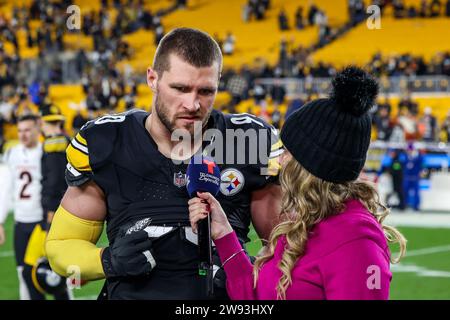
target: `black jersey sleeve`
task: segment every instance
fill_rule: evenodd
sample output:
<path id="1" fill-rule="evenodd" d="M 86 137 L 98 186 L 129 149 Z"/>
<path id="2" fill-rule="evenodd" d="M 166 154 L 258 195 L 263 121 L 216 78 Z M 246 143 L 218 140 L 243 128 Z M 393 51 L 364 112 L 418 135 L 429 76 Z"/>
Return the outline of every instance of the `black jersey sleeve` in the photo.
<path id="1" fill-rule="evenodd" d="M 70 186 L 78 186 L 83 184 L 88 181 L 92 178 L 92 170 L 89 161 L 89 152 L 86 139 L 84 138 L 85 132 L 82 129 L 73 139 L 66 149 L 67 163 L 65 174 L 67 184 Z"/>
<path id="2" fill-rule="evenodd" d="M 66 151 L 68 163 L 66 169 L 66 180 L 69 186 L 79 186 L 92 179 L 95 172 L 107 162 L 114 148 L 114 144 L 119 130 L 119 124 L 125 120 L 127 114 L 119 114 L 115 115 L 107 115 L 97 119 L 87 122 L 80 130 L 77 135 L 73 138 Z"/>
<path id="3" fill-rule="evenodd" d="M 257 153 L 256 161 L 250 161 L 248 164 L 247 169 L 250 173 L 246 180 L 252 185 L 252 189 L 259 189 L 270 183 L 278 183 L 278 177 L 280 168 L 279 161 L 279 157 L 284 150 L 279 134 L 278 130 L 263 120 L 251 114 L 238 114 L 229 116 L 229 120 L 233 129 L 242 129 L 244 132 L 250 129 L 255 131 L 258 138 L 257 149 L 248 144 L 247 145 L 245 153 Z M 247 159 L 252 159 L 252 155 L 246 154 Z"/>

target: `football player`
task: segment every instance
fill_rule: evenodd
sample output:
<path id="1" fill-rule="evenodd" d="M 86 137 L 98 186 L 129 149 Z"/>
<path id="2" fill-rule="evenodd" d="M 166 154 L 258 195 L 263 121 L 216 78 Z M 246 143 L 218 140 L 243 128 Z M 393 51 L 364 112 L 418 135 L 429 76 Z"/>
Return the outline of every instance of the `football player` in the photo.
<path id="1" fill-rule="evenodd" d="M 240 130 L 243 136 L 247 130 L 264 130 L 266 143 L 261 161 L 240 163 L 235 161 L 219 163 L 222 182 L 218 198 L 241 242 L 246 243 L 251 221 L 261 239 L 267 239 L 278 218 L 280 210 L 280 195 L 275 158 L 283 151 L 275 129 L 257 117 L 248 114 L 226 115 L 213 109 L 222 67 L 222 54 L 216 42 L 205 32 L 181 27 L 170 32 L 161 40 L 155 55 L 153 65 L 147 72 L 147 82 L 153 93 L 153 109 L 151 113 L 135 110 L 122 114 L 105 116 L 87 123 L 73 139 L 67 150 L 68 163 L 65 177 L 69 186 L 54 217 L 46 244 L 46 248 L 51 267 L 62 275 L 68 275 L 69 266 L 76 266 L 85 280 L 106 278 L 107 299 L 208 299 L 198 268 L 199 256 L 196 234 L 190 229 L 186 183 L 186 161 L 174 161 L 188 159 L 199 149 L 206 150 L 214 141 L 230 154 L 229 146 L 233 147 L 231 159 L 243 154 L 248 158 L 261 147 L 252 149 L 248 140 L 245 145 L 218 139 L 192 140 L 192 153 L 177 156 L 173 151 L 181 142 L 171 140 L 172 134 L 179 128 L 195 135 L 195 123 L 201 123 L 201 133 L 213 128 L 224 137 L 229 130 Z M 215 280 L 217 299 L 226 297 L 224 273 L 216 266 Z M 110 247 L 100 248 L 96 246 L 105 222 Z"/>
<path id="2" fill-rule="evenodd" d="M 19 283 L 20 300 L 38 299 L 42 299 L 42 294 L 34 287 L 31 276 L 32 266 L 24 262 L 29 241 L 33 232 L 43 221 L 43 213 L 41 205 L 41 168 L 42 146 L 39 141 L 40 127 L 40 119 L 38 115 L 28 114 L 18 119 L 18 130 L 19 144 L 7 150 L 4 156 L 4 161 L 8 168 L 4 186 L 1 190 L 3 200 L 0 215 L 0 229 L 3 234 L 3 225 L 8 211 L 12 206 L 14 213 L 14 247 Z"/>
<path id="3" fill-rule="evenodd" d="M 42 160 L 42 205 L 44 212 L 45 218 L 49 224 L 67 188 L 64 174 L 67 163 L 66 152 L 65 152 L 70 140 L 64 132 L 64 124 L 65 118 L 58 107 L 50 103 L 41 110 L 42 124 L 42 132 L 45 138 L 43 145 L 44 150 Z"/>
<path id="4" fill-rule="evenodd" d="M 67 164 L 66 153 L 65 151 L 70 141 L 69 137 L 64 133 L 64 126 L 65 118 L 62 114 L 59 108 L 55 105 L 48 103 L 43 106 L 41 110 L 42 127 L 41 127 L 44 138 L 43 147 L 43 153 L 41 162 L 42 174 L 42 182 L 41 201 L 44 217 L 43 225 L 46 232 L 52 221 L 55 212 L 67 188 L 65 177 L 65 169 Z M 34 284 L 42 293 L 46 293 L 54 295 L 56 300 L 68 300 L 72 299 L 72 294 L 71 290 L 66 284 L 66 279 L 60 277 L 52 271 L 45 256 L 45 251 L 40 258 L 36 256 L 37 260 L 33 261 Z M 38 240 L 42 242 L 37 241 L 32 245 L 44 248 L 45 236 Z M 39 278 L 39 274 L 45 274 L 45 277 Z"/>

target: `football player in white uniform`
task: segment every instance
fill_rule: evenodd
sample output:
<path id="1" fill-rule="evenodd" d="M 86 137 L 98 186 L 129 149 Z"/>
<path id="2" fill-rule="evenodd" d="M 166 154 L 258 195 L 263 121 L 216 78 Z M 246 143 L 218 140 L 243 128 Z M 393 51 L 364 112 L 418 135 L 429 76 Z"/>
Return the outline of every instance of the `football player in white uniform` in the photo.
<path id="1" fill-rule="evenodd" d="M 51 271 L 49 267 L 44 268 L 39 261 L 45 256 L 44 245 L 46 234 L 46 221 L 41 203 L 42 179 L 41 164 L 43 152 L 43 147 L 39 140 L 41 125 L 40 115 L 28 114 L 18 119 L 18 134 L 20 143 L 6 151 L 3 161 L 6 165 L 5 176 L 0 189 L 0 246 L 5 242 L 5 233 L 3 225 L 10 210 L 14 210 L 14 247 L 19 283 L 20 300 L 45 300 L 45 293 L 54 294 L 56 300 L 65 300 L 71 298 L 71 292 L 67 290 L 64 277 L 47 285 L 45 276 L 43 281 L 38 273 L 39 266 L 52 275 L 59 277 Z"/>
<path id="2" fill-rule="evenodd" d="M 34 288 L 31 281 L 31 271 L 24 268 L 25 266 L 24 259 L 29 239 L 36 225 L 42 221 L 43 217 L 43 213 L 41 203 L 41 168 L 42 146 L 39 141 L 40 127 L 40 120 L 38 116 L 34 115 L 27 115 L 19 119 L 18 124 L 18 134 L 20 142 L 19 144 L 7 150 L 4 156 L 4 162 L 7 166 L 5 181 L 6 182 L 0 190 L 3 200 L 1 205 L 0 218 L 0 233 L 4 233 L 3 224 L 6 218 L 8 211 L 12 208 L 14 212 L 15 227 L 14 228 L 14 247 L 18 274 L 20 286 L 20 299 L 30 299 Z"/>
<path id="3" fill-rule="evenodd" d="M 45 237 L 44 217 L 41 202 L 41 163 L 43 148 L 39 141 L 40 129 L 40 117 L 36 115 L 25 115 L 18 120 L 18 134 L 20 143 L 6 151 L 3 161 L 7 168 L 0 192 L 0 246 L 5 240 L 5 233 L 3 224 L 10 209 L 13 209 L 15 222 L 14 231 L 14 247 L 19 283 L 20 298 L 24 300 L 33 299 L 45 299 L 45 296 L 33 280 L 32 273 L 38 258 L 44 254 L 43 248 L 33 248 L 30 244 L 32 238 Z"/>

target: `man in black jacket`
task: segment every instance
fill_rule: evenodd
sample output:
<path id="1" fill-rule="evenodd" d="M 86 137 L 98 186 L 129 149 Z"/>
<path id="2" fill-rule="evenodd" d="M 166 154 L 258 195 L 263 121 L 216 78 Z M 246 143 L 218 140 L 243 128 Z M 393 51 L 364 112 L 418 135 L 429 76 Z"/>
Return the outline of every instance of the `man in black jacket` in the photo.
<path id="1" fill-rule="evenodd" d="M 71 140 L 64 134 L 64 123 L 65 119 L 57 106 L 51 104 L 42 109 L 42 129 L 45 140 L 43 144 L 42 169 L 42 196 L 41 200 L 44 213 L 44 218 L 50 224 L 54 214 L 59 205 L 62 198 L 67 188 L 65 180 L 65 169 L 67 164 L 66 153 L 65 151 Z"/>

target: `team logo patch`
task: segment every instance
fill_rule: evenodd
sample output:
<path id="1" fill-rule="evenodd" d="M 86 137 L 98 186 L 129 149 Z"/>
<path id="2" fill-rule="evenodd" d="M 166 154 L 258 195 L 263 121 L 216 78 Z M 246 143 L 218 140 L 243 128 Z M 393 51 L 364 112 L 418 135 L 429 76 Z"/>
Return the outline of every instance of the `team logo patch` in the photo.
<path id="1" fill-rule="evenodd" d="M 223 194 L 227 196 L 231 196 L 236 194 L 243 188 L 245 181 L 243 174 L 238 170 L 234 168 L 228 168 L 230 169 L 226 169 L 221 172 L 221 181 L 220 190 Z"/>
<path id="2" fill-rule="evenodd" d="M 186 186 L 186 174 L 185 174 L 180 171 L 181 172 L 175 173 L 174 172 L 174 176 L 173 181 L 174 185 L 180 188 Z"/>

